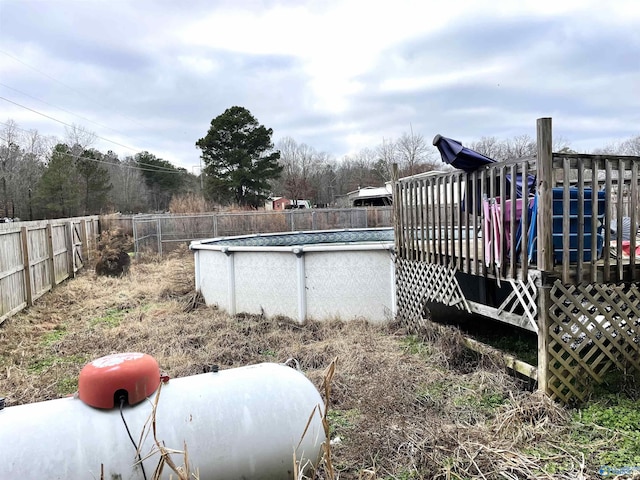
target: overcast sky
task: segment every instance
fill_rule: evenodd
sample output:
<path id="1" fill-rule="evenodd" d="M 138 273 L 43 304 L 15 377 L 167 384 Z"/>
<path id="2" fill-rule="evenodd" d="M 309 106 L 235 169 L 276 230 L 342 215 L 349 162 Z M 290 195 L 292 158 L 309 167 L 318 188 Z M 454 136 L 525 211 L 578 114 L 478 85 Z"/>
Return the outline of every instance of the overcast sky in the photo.
<path id="1" fill-rule="evenodd" d="M 0 0 L 0 123 L 13 118 L 21 127 L 64 138 L 64 123 L 80 125 L 101 137 L 94 147 L 127 156 L 145 150 L 197 173 L 200 152 L 193 144 L 206 134 L 211 120 L 233 105 L 245 107 L 265 126 L 273 129 L 273 141 L 288 137 L 339 158 L 412 131 L 430 140 L 438 133 L 469 143 L 485 135 L 505 138 L 523 134 L 534 136 L 537 117 L 553 116 L 554 134 L 564 137 L 581 153 L 640 134 L 640 4 L 635 0 L 552 0 L 381 1 L 371 0 L 282 1 L 206 0 Z"/>

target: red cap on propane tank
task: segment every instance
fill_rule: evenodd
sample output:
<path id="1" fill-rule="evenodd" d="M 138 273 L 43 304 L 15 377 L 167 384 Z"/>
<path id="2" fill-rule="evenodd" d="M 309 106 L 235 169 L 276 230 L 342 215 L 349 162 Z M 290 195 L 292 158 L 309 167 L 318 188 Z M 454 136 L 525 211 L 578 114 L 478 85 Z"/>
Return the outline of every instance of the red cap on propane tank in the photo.
<path id="1" fill-rule="evenodd" d="M 142 401 L 156 391 L 160 382 L 160 371 L 158 363 L 152 356 L 143 353 L 129 352 L 110 355 L 99 358 L 85 365 L 79 374 L 79 398 L 85 403 L 95 408 L 109 409 L 120 404 L 120 400 L 124 398 L 130 406 Z"/>

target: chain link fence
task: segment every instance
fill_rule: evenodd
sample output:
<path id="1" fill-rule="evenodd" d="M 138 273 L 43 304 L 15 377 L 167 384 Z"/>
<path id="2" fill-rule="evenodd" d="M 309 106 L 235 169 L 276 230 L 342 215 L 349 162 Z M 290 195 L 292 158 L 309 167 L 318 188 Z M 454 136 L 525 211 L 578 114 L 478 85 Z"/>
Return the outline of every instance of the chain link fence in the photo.
<path id="1" fill-rule="evenodd" d="M 274 211 L 261 211 L 230 213 L 210 213 L 183 215 L 179 214 L 116 216 L 103 217 L 104 229 L 116 226 L 133 237 L 136 253 L 151 253 L 163 255 L 182 245 L 187 245 L 194 240 L 230 236 L 266 233 L 354 228 L 393 227 L 393 207 L 371 207 L 365 208 L 331 209 L 309 209 Z"/>

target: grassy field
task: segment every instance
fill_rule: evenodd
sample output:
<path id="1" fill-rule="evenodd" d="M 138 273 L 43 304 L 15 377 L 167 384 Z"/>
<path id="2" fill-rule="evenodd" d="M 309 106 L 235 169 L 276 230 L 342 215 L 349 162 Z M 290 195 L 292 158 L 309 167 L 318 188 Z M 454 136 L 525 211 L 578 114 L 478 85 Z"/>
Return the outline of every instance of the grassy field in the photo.
<path id="1" fill-rule="evenodd" d="M 326 368 L 337 358 L 329 410 L 334 478 L 351 479 L 532 479 L 596 479 L 601 465 L 619 466 L 640 465 L 640 406 L 634 384 L 628 384 L 625 393 L 606 392 L 580 409 L 561 407 L 540 394 L 526 390 L 526 386 L 494 362 L 463 349 L 455 329 L 448 335 L 409 335 L 398 325 L 375 326 L 359 320 L 297 323 L 289 319 L 246 315 L 231 316 L 203 304 L 194 291 L 191 254 L 184 252 L 162 261 L 133 262 L 129 274 L 120 278 L 98 277 L 89 269 L 39 300 L 37 304 L 0 325 L 0 396 L 5 396 L 8 406 L 63 397 L 76 391 L 79 371 L 89 360 L 115 352 L 138 351 L 153 355 L 171 378 L 201 373 L 214 364 L 228 368 L 263 362 L 283 362 L 291 357 L 297 359 L 305 373 L 319 388 Z M 331 478 L 331 472 L 324 463 L 316 474 L 316 478 Z"/>

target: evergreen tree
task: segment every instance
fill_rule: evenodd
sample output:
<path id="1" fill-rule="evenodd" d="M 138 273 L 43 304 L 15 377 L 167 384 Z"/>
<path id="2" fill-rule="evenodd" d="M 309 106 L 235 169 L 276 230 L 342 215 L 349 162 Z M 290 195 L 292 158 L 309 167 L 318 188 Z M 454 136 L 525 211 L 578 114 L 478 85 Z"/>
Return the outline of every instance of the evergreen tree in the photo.
<path id="1" fill-rule="evenodd" d="M 38 185 L 37 197 L 47 217 L 54 218 L 75 216 L 79 213 L 80 184 L 78 175 L 75 166 L 75 161 L 66 144 L 57 144 L 52 151 L 49 161 Z"/>
<path id="2" fill-rule="evenodd" d="M 202 158 L 205 164 L 204 172 L 207 180 L 206 190 L 210 198 L 220 203 L 236 203 L 240 205 L 256 207 L 263 203 L 269 189 L 269 181 L 279 176 L 283 168 L 277 163 L 281 153 L 273 150 L 271 139 L 273 131 L 260 124 L 246 108 L 234 106 L 212 120 L 207 135 L 196 142 L 196 146 L 202 150 Z"/>
<path id="3" fill-rule="evenodd" d="M 94 149 L 86 149 L 82 154 L 80 158 L 76 159 L 76 168 L 78 173 L 82 179 L 82 185 L 84 192 L 83 206 L 84 210 L 84 215 L 95 214 L 99 213 L 106 206 L 107 194 L 112 187 L 109 172 L 101 163 L 103 156 L 100 152 Z"/>
<path id="4" fill-rule="evenodd" d="M 153 207 L 156 211 L 162 211 L 167 210 L 171 199 L 174 194 L 180 193 L 183 185 L 184 178 L 187 173 L 186 169 L 176 167 L 168 161 L 158 158 L 154 155 L 146 151 L 134 155 L 137 167 L 139 168 L 152 197 Z"/>

